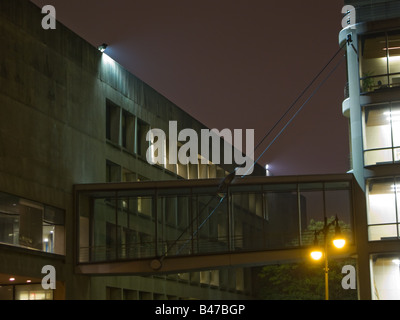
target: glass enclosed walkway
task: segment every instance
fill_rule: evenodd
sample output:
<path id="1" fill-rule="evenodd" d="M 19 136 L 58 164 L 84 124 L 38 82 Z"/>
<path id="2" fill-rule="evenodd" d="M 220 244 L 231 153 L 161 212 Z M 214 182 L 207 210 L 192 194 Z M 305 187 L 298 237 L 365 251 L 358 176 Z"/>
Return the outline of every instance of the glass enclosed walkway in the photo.
<path id="1" fill-rule="evenodd" d="M 231 264 L 262 263 L 266 260 L 297 259 L 314 243 L 314 231 L 322 227 L 325 216 L 329 221 L 337 216 L 349 243 L 354 245 L 353 236 L 353 175 L 329 175 L 323 176 L 269 177 L 235 177 L 231 182 L 229 177 L 222 179 L 192 180 L 76 185 L 75 191 L 78 238 L 77 247 L 77 264 L 79 273 L 142 273 L 158 271 L 177 271 L 195 267 L 202 268 Z"/>

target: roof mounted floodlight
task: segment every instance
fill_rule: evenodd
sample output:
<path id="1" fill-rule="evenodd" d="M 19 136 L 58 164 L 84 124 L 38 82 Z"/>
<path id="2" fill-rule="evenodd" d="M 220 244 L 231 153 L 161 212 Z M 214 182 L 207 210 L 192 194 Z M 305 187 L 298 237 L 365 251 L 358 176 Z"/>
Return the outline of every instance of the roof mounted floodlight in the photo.
<path id="1" fill-rule="evenodd" d="M 106 43 L 101 44 L 99 47 L 98 45 L 98 49 L 100 52 L 104 52 L 108 46 Z"/>

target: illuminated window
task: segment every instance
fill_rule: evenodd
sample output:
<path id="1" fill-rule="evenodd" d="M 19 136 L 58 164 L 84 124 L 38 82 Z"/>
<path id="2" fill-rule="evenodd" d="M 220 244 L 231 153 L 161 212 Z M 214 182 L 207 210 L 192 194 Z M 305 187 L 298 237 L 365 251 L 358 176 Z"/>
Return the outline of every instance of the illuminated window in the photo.
<path id="1" fill-rule="evenodd" d="M 367 198 L 368 196 L 368 228 L 369 240 L 384 240 L 399 239 L 400 196 L 400 177 L 396 178 L 388 178 L 372 179 L 368 181 Z"/>
<path id="2" fill-rule="evenodd" d="M 32 285 L 21 285 L 15 286 L 15 299 L 18 300 L 53 300 L 53 290 L 46 290 L 42 288 L 41 284 Z"/>
<path id="3" fill-rule="evenodd" d="M 359 53 L 360 51 L 360 64 L 361 92 L 369 92 L 386 88 L 400 85 L 400 32 L 396 31 L 397 32 L 382 33 L 370 35 L 365 35 L 360 38 Z"/>
<path id="4" fill-rule="evenodd" d="M 372 300 L 400 300 L 400 255 L 374 255 L 371 259 L 371 272 Z"/>
<path id="5" fill-rule="evenodd" d="M 365 165 L 370 165 L 385 164 L 400 161 L 400 104 L 398 101 L 393 103 L 389 103 L 366 106 L 363 113 L 363 129 L 364 151 L 364 161 Z"/>
<path id="6" fill-rule="evenodd" d="M 0 193 L 0 242 L 56 254 L 64 254 L 65 250 L 64 211 L 59 209 L 48 206 L 11 195 Z"/>

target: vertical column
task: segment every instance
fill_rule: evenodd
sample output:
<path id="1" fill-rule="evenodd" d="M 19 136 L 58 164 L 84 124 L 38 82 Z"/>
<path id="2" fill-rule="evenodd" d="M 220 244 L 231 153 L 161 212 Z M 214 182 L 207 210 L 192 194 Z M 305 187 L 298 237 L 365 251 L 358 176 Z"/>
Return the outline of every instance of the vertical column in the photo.
<path id="1" fill-rule="evenodd" d="M 355 177 L 362 190 L 365 190 L 364 167 L 363 147 L 362 126 L 362 114 L 360 102 L 360 78 L 359 73 L 358 40 L 355 29 L 348 28 L 345 29 L 347 42 L 346 48 L 347 54 L 348 80 L 349 82 L 350 110 L 351 143 L 353 171 Z"/>

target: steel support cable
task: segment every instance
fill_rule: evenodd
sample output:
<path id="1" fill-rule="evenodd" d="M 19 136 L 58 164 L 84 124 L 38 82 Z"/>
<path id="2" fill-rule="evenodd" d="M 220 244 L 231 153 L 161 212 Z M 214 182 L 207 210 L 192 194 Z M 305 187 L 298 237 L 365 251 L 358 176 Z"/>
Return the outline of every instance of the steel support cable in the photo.
<path id="1" fill-rule="evenodd" d="M 293 108 L 301 98 L 322 74 L 341 51 L 346 44 L 345 42 L 321 70 L 312 80 L 281 117 L 267 133 L 257 145 L 254 150 L 255 151 Z M 308 98 L 285 125 L 272 141 L 264 150 L 261 154 L 253 163 L 246 173 L 251 169 L 283 132 L 286 128 L 293 120 L 297 115 L 311 99 L 319 89 L 329 78 L 342 62 L 343 58 L 340 61 L 321 82 Z M 154 264 L 152 267 L 156 270 L 162 267 L 162 262 L 167 255 L 170 249 L 174 247 L 182 237 L 204 211 L 214 198 L 213 196 L 204 207 L 191 222 L 160 258 L 153 260 Z M 191 237 L 183 246 L 194 237 L 207 220 L 211 217 L 227 196 L 223 195 L 217 205 L 200 225 L 194 233 L 192 233 Z M 234 179 L 237 168 L 236 168 L 226 177 L 225 177 L 220 185 L 219 189 L 226 189 L 230 182 Z M 247 175 L 245 174 L 240 177 L 242 178 Z M 180 252 L 181 248 L 178 252 Z"/>
<path id="2" fill-rule="evenodd" d="M 173 247 L 177 244 L 184 234 L 189 230 L 202 214 L 206 208 L 210 205 L 213 200 L 220 198 L 218 203 L 215 207 L 202 223 L 200 225 L 197 229 L 197 230 L 192 233 L 191 238 L 187 241 L 190 241 L 197 233 L 204 224 L 212 215 L 217 209 L 223 201 L 225 199 L 225 195 L 221 197 L 220 197 L 218 192 L 217 191 L 217 195 L 211 196 L 211 198 L 204 206 L 196 216 L 192 219 L 190 223 L 183 231 L 175 241 L 167 248 L 166 252 L 159 257 L 158 260 L 161 263 L 165 258 Z M 181 247 L 178 251 L 179 253 L 186 244 L 187 243 L 185 243 L 182 248 Z"/>
<path id="3" fill-rule="evenodd" d="M 211 198 L 204 206 L 196 216 L 192 219 L 190 223 L 183 231 L 175 241 L 168 247 L 166 251 L 158 260 L 161 263 L 167 255 L 170 250 L 175 246 L 186 232 L 192 227 L 194 223 L 201 215 L 206 208 L 210 205 L 212 201 L 219 198 L 219 201 L 217 205 L 200 225 L 195 232 L 191 234 L 191 239 L 194 237 L 207 220 L 208 220 L 221 204 L 224 200 L 226 196 L 226 191 L 227 187 L 235 177 L 235 171 L 234 171 L 225 177 L 219 185 L 216 194 L 211 197 Z"/>
<path id="4" fill-rule="evenodd" d="M 283 132 L 305 106 L 317 92 L 322 86 L 330 77 L 334 72 L 341 64 L 344 60 L 342 58 L 329 73 L 321 82 L 306 100 L 299 108 L 295 113 L 287 122 L 274 138 L 263 151 L 258 158 L 254 161 L 253 162 L 252 166 L 246 171 L 246 173 L 241 176 L 241 178 L 245 177 L 250 170 L 254 167 L 257 162 L 265 153 L 277 139 Z M 278 123 L 274 124 L 274 128 L 276 127 Z M 269 131 L 268 136 L 272 131 L 273 129 Z M 266 134 L 265 139 L 267 136 Z"/>
<path id="5" fill-rule="evenodd" d="M 221 204 L 224 200 L 226 195 L 224 195 L 224 196 L 220 198 L 220 200 L 217 205 L 211 212 L 203 221 L 198 227 L 192 234 L 190 238 L 181 246 L 177 252 L 178 255 L 187 244 L 188 242 L 193 240 L 194 236 L 196 236 L 196 235 L 204 225 L 211 217 Z"/>
<path id="6" fill-rule="evenodd" d="M 276 123 L 274 125 L 264 136 L 254 149 L 254 153 L 258 148 L 277 126 L 293 108 L 301 98 L 308 90 L 321 75 L 328 67 L 331 63 L 337 56 L 342 50 L 346 43 L 344 43 L 339 49 L 331 58 L 319 72 L 306 87 L 301 93 L 289 107 Z"/>
<path id="7" fill-rule="evenodd" d="M 319 84 L 313 91 L 303 104 L 299 108 L 270 143 L 264 150 L 259 157 L 255 160 L 253 164 L 246 173 L 251 169 L 270 147 L 278 138 L 294 119 L 317 92 L 343 62 L 343 57 L 334 67 L 328 74 Z M 343 48 L 344 44 L 340 49 L 330 60 L 312 81 L 302 93 L 285 113 L 285 115 L 273 126 L 275 127 L 293 107 L 300 98 L 309 88 L 329 65 Z M 213 210 L 196 232 L 197 233 L 203 224 L 209 219 L 219 206 L 224 199 L 225 195 L 218 204 Z M 232 171 L 228 177 L 236 171 Z M 265 136 L 266 138 L 273 129 Z M 247 174 L 241 176 L 242 179 Z M 260 145 L 261 143 L 257 144 Z"/>

